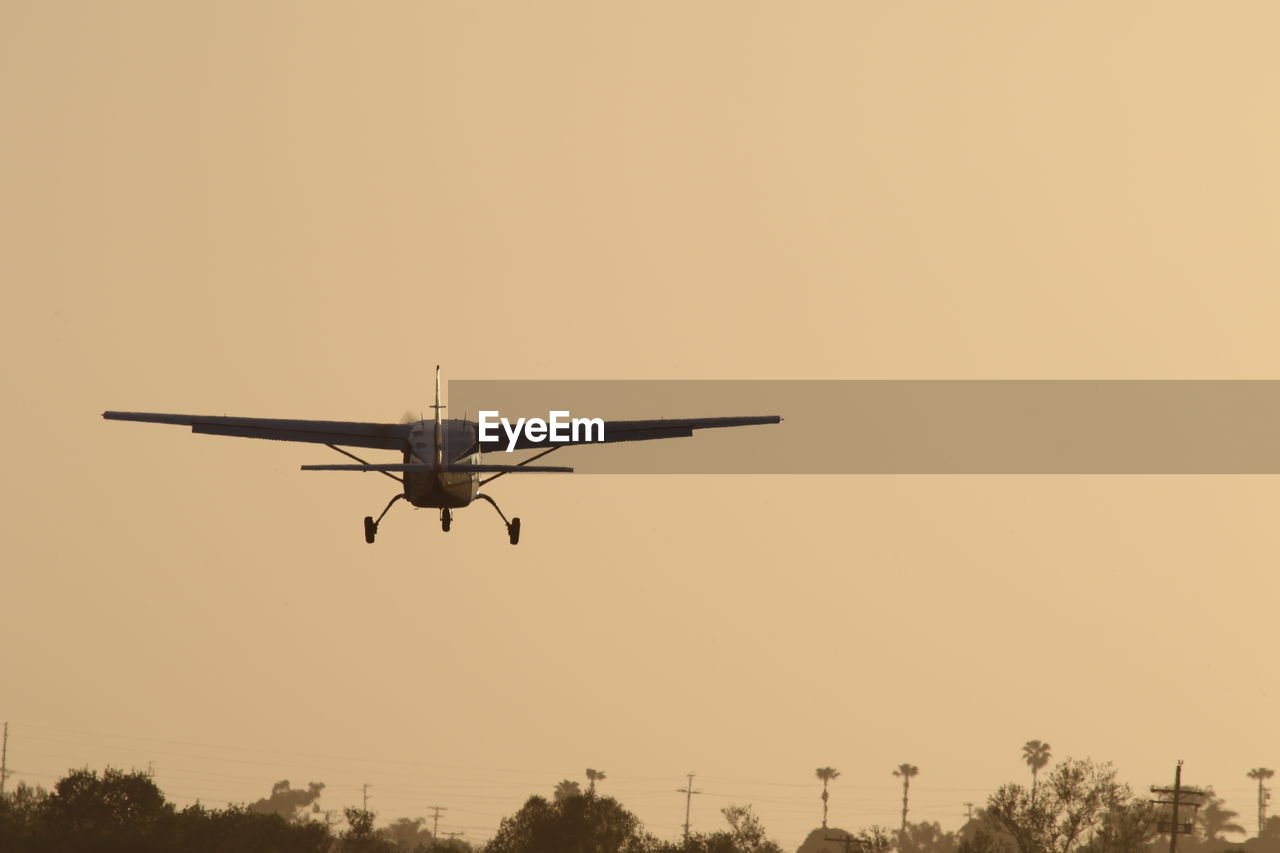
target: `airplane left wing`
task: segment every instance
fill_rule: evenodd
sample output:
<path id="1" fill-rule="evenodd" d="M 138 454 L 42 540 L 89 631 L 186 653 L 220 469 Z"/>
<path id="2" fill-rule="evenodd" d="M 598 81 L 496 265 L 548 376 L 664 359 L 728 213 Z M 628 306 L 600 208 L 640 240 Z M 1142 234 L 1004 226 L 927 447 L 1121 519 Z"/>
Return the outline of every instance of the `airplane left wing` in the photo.
<path id="1" fill-rule="evenodd" d="M 190 426 L 193 433 L 350 446 L 394 450 L 401 450 L 405 448 L 412 425 L 406 424 L 247 418 L 107 411 L 102 414 L 105 419 Z"/>

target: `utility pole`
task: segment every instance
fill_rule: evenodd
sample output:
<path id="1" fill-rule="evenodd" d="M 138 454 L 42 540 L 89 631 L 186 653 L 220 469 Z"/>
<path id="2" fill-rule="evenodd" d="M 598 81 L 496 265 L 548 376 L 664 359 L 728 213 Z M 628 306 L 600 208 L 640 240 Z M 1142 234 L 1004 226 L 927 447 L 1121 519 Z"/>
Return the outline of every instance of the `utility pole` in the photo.
<path id="1" fill-rule="evenodd" d="M 973 811 L 974 803 L 970 801 L 967 801 L 962 804 L 966 806 L 967 812 L 967 820 L 970 821 L 973 819 Z"/>
<path id="2" fill-rule="evenodd" d="M 0 746 L 0 796 L 4 793 L 6 779 L 8 774 L 7 767 L 7 755 L 8 721 L 3 723 L 3 742 Z"/>
<path id="3" fill-rule="evenodd" d="M 447 807 L 431 806 L 429 808 L 433 813 L 433 826 L 432 833 L 433 841 L 438 838 L 438 822 L 440 817 L 440 813 L 447 810 Z"/>
<path id="4" fill-rule="evenodd" d="M 368 810 L 368 788 L 370 787 L 368 783 L 362 785 L 363 804 L 362 809 L 367 812 Z"/>
<path id="5" fill-rule="evenodd" d="M 1162 821 L 1158 831 L 1170 833 L 1170 853 L 1176 853 L 1176 844 L 1178 834 L 1192 834 L 1192 821 L 1180 822 L 1180 809 L 1184 804 L 1198 810 L 1204 791 L 1198 788 L 1181 786 L 1181 778 L 1182 760 L 1178 760 L 1175 775 L 1175 785 L 1171 788 L 1151 786 L 1150 792 L 1166 796 L 1172 796 L 1171 800 L 1164 799 L 1152 800 L 1155 804 L 1171 806 L 1171 817 L 1167 824 Z"/>
<path id="6" fill-rule="evenodd" d="M 691 825 L 690 821 L 691 807 L 691 795 L 703 793 L 699 790 L 693 790 L 693 780 L 696 774 L 694 771 L 687 774 L 687 784 L 685 788 L 677 789 L 677 792 L 686 793 L 686 818 L 683 826 L 685 843 L 689 837 Z"/>

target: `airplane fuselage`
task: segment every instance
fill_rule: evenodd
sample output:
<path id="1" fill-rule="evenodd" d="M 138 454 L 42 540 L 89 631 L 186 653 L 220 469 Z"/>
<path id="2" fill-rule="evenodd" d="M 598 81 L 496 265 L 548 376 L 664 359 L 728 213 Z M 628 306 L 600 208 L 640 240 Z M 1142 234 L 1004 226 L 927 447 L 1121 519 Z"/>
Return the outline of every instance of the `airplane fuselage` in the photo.
<path id="1" fill-rule="evenodd" d="M 406 472 L 404 479 L 404 496 L 414 506 L 428 508 L 460 508 L 468 506 L 475 498 L 479 490 L 480 475 L 476 473 L 434 471 L 430 472 Z M 444 419 L 441 423 L 442 458 L 447 462 L 479 464 L 480 454 L 465 452 L 476 447 L 476 424 L 468 420 Z M 436 421 L 424 420 L 413 424 L 404 458 L 405 463 L 434 464 L 436 457 Z"/>

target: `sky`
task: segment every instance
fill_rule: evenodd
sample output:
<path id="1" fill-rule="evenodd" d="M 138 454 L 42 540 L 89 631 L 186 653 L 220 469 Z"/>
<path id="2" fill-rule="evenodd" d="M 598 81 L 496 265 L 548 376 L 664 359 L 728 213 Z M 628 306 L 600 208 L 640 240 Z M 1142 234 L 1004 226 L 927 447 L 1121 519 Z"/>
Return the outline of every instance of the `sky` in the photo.
<path id="1" fill-rule="evenodd" d="M 392 496 L 381 477 L 298 471 L 300 464 L 342 461 L 321 447 L 192 435 L 182 428 L 102 421 L 104 409 L 381 421 L 430 405 L 435 364 L 451 379 L 1276 379 L 1280 212 L 1278 8 L 1268 3 L 644 3 L 20 2 L 0 1 L 0 378 L 9 453 L 1 502 L 0 719 L 9 720 L 9 779 L 49 785 L 70 767 L 148 767 L 176 803 L 255 801 L 278 779 L 325 782 L 324 808 L 359 804 L 364 783 L 380 823 L 446 806 L 440 828 L 482 841 L 530 795 L 604 769 L 602 786 L 664 838 L 679 834 L 687 773 L 695 770 L 694 830 L 718 828 L 721 805 L 750 802 L 783 846 L 795 847 L 821 819 L 815 768 L 833 765 L 832 826 L 897 825 L 900 763 L 915 764 L 910 817 L 954 828 L 1001 783 L 1028 780 L 1021 744 L 1047 740 L 1056 756 L 1112 761 L 1136 791 L 1168 782 L 1180 758 L 1186 783 L 1216 786 L 1253 832 L 1253 767 L 1280 764 L 1275 681 L 1279 481 L 1267 476 L 785 476 L 607 475 L 504 478 L 494 495 L 524 526 L 515 549 L 488 508 L 460 510 L 447 536 L 431 511 L 393 510 L 370 548 L 359 524 Z"/>

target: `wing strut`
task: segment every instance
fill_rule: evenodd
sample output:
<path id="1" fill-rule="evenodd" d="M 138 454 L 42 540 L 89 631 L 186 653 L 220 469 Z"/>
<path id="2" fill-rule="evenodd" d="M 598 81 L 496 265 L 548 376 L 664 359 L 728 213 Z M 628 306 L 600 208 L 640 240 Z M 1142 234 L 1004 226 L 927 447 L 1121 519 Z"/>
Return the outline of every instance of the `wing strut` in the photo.
<path id="1" fill-rule="evenodd" d="M 518 463 L 515 467 L 524 466 L 541 458 L 566 445 L 556 445 L 533 456 Z M 478 483 L 478 487 L 482 486 L 493 481 L 510 472 L 504 471 L 482 480 Z"/>
<path id="2" fill-rule="evenodd" d="M 371 464 L 357 456 L 332 444 L 327 444 L 328 447 L 362 464 L 367 465 Z M 403 484 L 403 478 L 395 475 L 387 471 L 378 471 L 392 479 Z"/>

